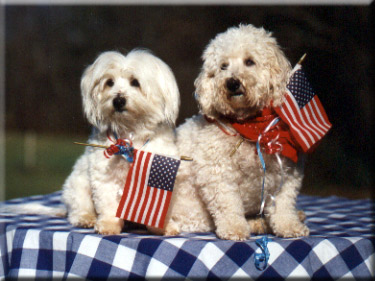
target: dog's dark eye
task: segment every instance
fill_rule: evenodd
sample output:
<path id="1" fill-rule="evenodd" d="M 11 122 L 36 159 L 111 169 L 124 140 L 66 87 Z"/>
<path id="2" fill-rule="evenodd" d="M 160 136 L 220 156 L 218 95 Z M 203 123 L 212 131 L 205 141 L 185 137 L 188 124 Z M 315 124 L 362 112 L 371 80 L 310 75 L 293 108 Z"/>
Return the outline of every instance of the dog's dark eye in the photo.
<path id="1" fill-rule="evenodd" d="M 105 85 L 109 87 L 112 87 L 114 85 L 114 81 L 111 79 L 109 79 L 107 80 Z"/>
<path id="2" fill-rule="evenodd" d="M 222 63 L 220 68 L 222 69 L 220 70 L 226 70 L 228 67 L 228 63 Z"/>
<path id="3" fill-rule="evenodd" d="M 140 87 L 140 84 L 138 80 L 134 78 L 131 80 L 131 86 L 136 87 Z"/>
<path id="4" fill-rule="evenodd" d="M 251 66 L 255 65 L 255 62 L 251 59 L 249 58 L 244 61 L 244 62 L 246 66 Z"/>

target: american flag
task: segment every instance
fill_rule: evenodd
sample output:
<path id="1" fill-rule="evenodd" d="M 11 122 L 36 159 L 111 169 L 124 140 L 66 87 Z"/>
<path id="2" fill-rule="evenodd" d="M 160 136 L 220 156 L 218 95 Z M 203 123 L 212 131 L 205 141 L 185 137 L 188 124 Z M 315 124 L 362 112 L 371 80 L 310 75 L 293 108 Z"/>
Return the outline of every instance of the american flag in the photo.
<path id="1" fill-rule="evenodd" d="M 329 130 L 332 126 L 319 99 L 311 87 L 300 64 L 297 64 L 294 70 L 287 87 L 286 101 L 279 107 L 275 109 L 280 118 L 289 125 L 292 134 L 305 153 L 308 152 Z"/>
<path id="2" fill-rule="evenodd" d="M 180 160 L 140 150 L 134 150 L 134 160 L 132 165 L 129 170 L 126 181 L 123 194 L 119 204 L 116 216 L 125 220 L 160 228 L 164 226 L 165 219 L 168 209 Z"/>

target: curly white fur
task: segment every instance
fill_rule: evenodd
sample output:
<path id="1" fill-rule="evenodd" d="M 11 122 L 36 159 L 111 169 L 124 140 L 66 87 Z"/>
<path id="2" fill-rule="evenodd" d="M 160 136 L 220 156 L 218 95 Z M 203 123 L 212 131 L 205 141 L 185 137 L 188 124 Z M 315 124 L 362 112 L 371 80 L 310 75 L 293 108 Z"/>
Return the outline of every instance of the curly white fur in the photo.
<path id="1" fill-rule="evenodd" d="M 168 222 L 163 232 L 169 236 L 184 231 L 192 232 L 213 231 L 222 239 L 243 240 L 249 237 L 251 232 L 259 233 L 263 231 L 259 220 L 248 220 L 247 217 L 259 213 L 261 201 L 261 185 L 263 173 L 254 143 L 244 142 L 231 158 L 230 153 L 241 138 L 224 134 L 216 124 L 207 122 L 203 116 L 194 116 L 177 129 L 177 141 L 180 155 L 191 155 L 195 161 L 181 163 L 168 216 Z M 291 70 L 290 64 L 272 36 L 262 28 L 256 28 L 251 25 L 240 25 L 216 36 L 209 44 L 203 54 L 203 68 L 195 82 L 197 98 L 201 113 L 226 123 L 228 119 L 243 120 L 252 117 L 272 102 L 274 106 L 282 104 L 285 89 Z M 288 159 L 283 159 L 285 177 L 283 189 L 275 197 L 274 205 L 268 197 L 266 204 L 266 230 L 282 237 L 294 237 L 308 235 L 309 229 L 302 223 L 295 206 L 296 197 L 301 185 L 302 175 L 295 165 Z M 281 171 L 274 155 L 264 155 L 267 168 L 266 185 L 265 189 L 268 194 L 274 194 L 281 180 Z M 234 89 L 228 84 L 229 78 L 237 81 Z"/>

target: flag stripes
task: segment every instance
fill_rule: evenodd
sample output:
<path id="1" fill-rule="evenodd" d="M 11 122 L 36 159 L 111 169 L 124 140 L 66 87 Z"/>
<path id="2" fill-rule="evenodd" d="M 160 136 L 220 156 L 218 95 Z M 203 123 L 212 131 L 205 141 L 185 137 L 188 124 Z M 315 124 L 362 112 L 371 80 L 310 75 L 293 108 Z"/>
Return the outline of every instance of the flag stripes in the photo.
<path id="1" fill-rule="evenodd" d="M 179 160 L 174 159 L 139 150 L 134 150 L 134 161 L 128 172 L 123 194 L 117 210 L 116 216 L 123 219 L 155 227 L 163 227 L 170 202 L 175 178 L 179 164 Z M 165 177 L 165 169 L 170 176 Z"/>

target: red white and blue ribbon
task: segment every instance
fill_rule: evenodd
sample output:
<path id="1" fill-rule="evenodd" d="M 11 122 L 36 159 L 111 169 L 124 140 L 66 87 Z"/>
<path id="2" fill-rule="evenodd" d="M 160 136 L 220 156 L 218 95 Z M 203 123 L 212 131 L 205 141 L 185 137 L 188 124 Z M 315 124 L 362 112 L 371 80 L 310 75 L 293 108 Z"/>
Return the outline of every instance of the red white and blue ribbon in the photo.
<path id="1" fill-rule="evenodd" d="M 104 157 L 109 158 L 113 155 L 120 155 L 124 157 L 129 163 L 133 163 L 133 154 L 134 148 L 131 140 L 127 139 L 120 139 L 118 138 L 116 133 L 114 133 L 114 134 L 116 141 L 115 141 L 107 134 L 108 139 L 115 143 L 111 145 L 104 151 Z"/>

